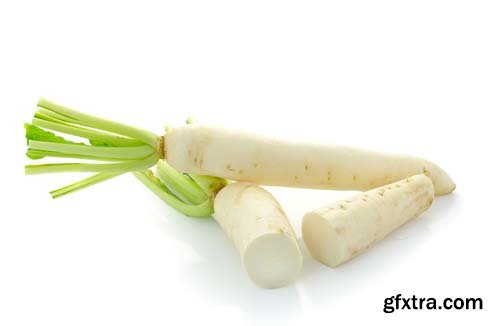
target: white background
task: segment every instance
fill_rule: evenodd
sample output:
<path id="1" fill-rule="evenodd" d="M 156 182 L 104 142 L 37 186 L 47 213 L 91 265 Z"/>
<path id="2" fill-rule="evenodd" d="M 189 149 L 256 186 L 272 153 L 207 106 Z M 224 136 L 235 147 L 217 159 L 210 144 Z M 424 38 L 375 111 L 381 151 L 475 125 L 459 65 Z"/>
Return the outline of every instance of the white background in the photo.
<path id="1" fill-rule="evenodd" d="M 243 1 L 18 1 L 0 3 L 1 172 L 0 239 L 0 325 L 243 325 L 252 324 L 287 325 L 319 323 L 323 325 L 368 324 L 498 324 L 499 320 L 499 180 L 500 36 L 499 1 Z M 238 254 L 213 220 L 188 219 L 168 208 L 129 174 L 57 200 L 50 199 L 48 191 L 83 177 L 71 174 L 24 177 L 25 149 L 22 124 L 30 119 L 40 95 L 77 109 L 126 122 L 161 133 L 165 124 L 180 125 L 189 114 L 202 122 L 310 141 L 322 141 L 418 155 L 432 160 L 448 171 L 458 185 L 454 194 L 437 199 L 431 209 L 358 258 L 333 270 L 314 261 L 304 249 L 304 270 L 295 284 L 279 290 L 263 290 L 251 284 L 240 264 Z M 483 311 L 398 311 L 389 315 L 382 312 L 384 298 L 398 294 L 425 297 L 481 297 L 485 303 Z M 299 234 L 303 213 L 346 196 L 346 192 L 269 188 L 282 204 Z"/>

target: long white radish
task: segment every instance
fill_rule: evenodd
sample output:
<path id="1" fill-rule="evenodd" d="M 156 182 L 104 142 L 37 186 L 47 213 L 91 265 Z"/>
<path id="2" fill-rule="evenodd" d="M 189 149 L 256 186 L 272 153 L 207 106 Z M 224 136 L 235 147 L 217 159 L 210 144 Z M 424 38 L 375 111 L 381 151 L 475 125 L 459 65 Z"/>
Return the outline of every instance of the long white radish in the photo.
<path id="1" fill-rule="evenodd" d="M 368 190 L 397 181 L 410 176 L 423 173 L 432 180 L 437 195 L 443 195 L 452 192 L 455 188 L 454 182 L 442 169 L 433 163 L 417 157 L 389 154 L 333 145 L 319 145 L 281 140 L 238 131 L 195 125 L 167 129 L 164 139 L 164 155 L 167 162 L 179 171 L 204 175 L 211 175 L 238 181 L 245 181 L 265 185 L 346 190 Z"/>
<path id="2" fill-rule="evenodd" d="M 258 186 L 250 183 L 236 182 L 226 186 L 216 195 L 214 205 L 214 218 L 219 224 L 239 251 L 244 266 L 251 279 L 258 285 L 265 288 L 277 288 L 288 284 L 297 276 L 302 266 L 302 256 L 293 230 L 285 214 L 279 204 L 270 193 Z"/>
<path id="3" fill-rule="evenodd" d="M 302 228 L 303 239 L 313 257 L 328 266 L 334 267 L 354 257 L 363 252 L 373 244 L 387 236 L 391 232 L 408 221 L 418 216 L 430 206 L 434 197 L 434 190 L 431 180 L 424 175 L 420 174 L 383 187 L 377 188 L 361 194 L 356 195 L 346 200 L 307 213 L 303 219 Z"/>

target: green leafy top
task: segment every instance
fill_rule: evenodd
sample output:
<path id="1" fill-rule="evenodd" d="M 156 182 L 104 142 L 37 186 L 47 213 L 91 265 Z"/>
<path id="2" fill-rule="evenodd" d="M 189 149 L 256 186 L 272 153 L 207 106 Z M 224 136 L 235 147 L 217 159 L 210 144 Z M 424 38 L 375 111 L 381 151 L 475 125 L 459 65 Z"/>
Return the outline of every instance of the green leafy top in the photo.
<path id="1" fill-rule="evenodd" d="M 161 156 L 159 143 L 160 138 L 151 132 L 131 126 L 82 113 L 40 98 L 31 124 L 26 122 L 25 127 L 28 149 L 26 154 L 28 158 L 36 160 L 47 157 L 62 158 L 69 158 L 94 161 L 97 163 L 77 162 L 66 162 L 30 165 L 25 166 L 26 174 L 52 173 L 59 172 L 98 172 L 96 176 L 85 179 L 69 186 L 64 191 L 55 193 L 58 196 L 64 194 L 68 190 L 74 191 L 121 174 L 128 172 L 143 170 L 155 165 Z M 53 132 L 74 136 L 81 138 L 81 142 L 67 140 L 62 136 L 57 135 Z"/>

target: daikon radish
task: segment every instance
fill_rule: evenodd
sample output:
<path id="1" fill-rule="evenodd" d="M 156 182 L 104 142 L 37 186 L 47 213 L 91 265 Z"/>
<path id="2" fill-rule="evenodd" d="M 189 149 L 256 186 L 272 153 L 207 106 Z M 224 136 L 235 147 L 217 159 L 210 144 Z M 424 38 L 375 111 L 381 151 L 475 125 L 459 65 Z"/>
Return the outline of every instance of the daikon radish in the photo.
<path id="1" fill-rule="evenodd" d="M 222 189 L 215 197 L 214 210 L 214 218 L 220 225 L 239 251 L 244 266 L 251 279 L 258 285 L 265 288 L 275 288 L 283 286 L 293 281 L 298 274 L 302 266 L 302 255 L 297 243 L 294 232 L 285 214 L 279 204 L 269 192 L 254 184 L 240 182 L 230 184 Z"/>
<path id="2" fill-rule="evenodd" d="M 347 190 L 368 190 L 420 173 L 427 175 L 433 182 L 436 195 L 443 195 L 455 190 L 455 185 L 448 175 L 438 166 L 426 160 L 410 156 L 388 154 L 334 145 L 309 144 L 276 139 L 243 132 L 196 125 L 168 128 L 164 136 L 158 136 L 148 131 L 79 112 L 46 100 L 41 99 L 31 125 L 27 123 L 28 156 L 33 159 L 39 159 L 44 157 L 73 158 L 107 163 L 68 162 L 51 164 L 28 165 L 24 168 L 27 174 L 63 172 L 100 172 L 91 179 L 82 180 L 84 184 L 97 183 L 123 173 L 144 170 L 155 165 L 162 157 L 174 168 L 181 172 L 212 176 L 266 185 Z M 51 133 L 47 129 L 83 138 L 86 142 L 79 143 L 66 140 Z"/>
<path id="3" fill-rule="evenodd" d="M 418 216 L 431 206 L 434 196 L 434 190 L 431 180 L 421 173 L 386 186 L 380 187 L 308 213 L 304 217 L 302 225 L 302 232 L 304 241 L 312 256 L 323 264 L 334 267 L 354 257 L 368 249 L 371 245 L 384 238 L 391 232 L 410 220 Z"/>
<path id="4" fill-rule="evenodd" d="M 452 192 L 455 188 L 454 182 L 440 167 L 426 160 L 410 156 L 387 154 L 341 146 L 303 143 L 276 139 L 243 132 L 196 125 L 188 125 L 169 129 L 165 135 L 165 158 L 169 164 L 180 171 L 205 175 L 213 175 L 233 180 L 250 182 L 265 185 L 344 190 L 368 190 L 397 181 L 410 176 L 422 173 L 426 175 L 432 180 L 437 195 L 443 195 Z"/>

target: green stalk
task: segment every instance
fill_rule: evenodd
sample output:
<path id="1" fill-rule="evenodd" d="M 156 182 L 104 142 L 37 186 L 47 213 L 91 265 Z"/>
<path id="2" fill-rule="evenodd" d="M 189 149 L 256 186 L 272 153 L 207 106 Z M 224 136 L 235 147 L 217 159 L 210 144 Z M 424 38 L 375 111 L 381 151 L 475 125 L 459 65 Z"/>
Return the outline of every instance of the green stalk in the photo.
<path id="1" fill-rule="evenodd" d="M 155 148 L 156 148 L 158 142 L 158 138 L 155 134 L 145 130 L 109 120 L 82 113 L 41 98 L 37 105 L 74 121 L 78 121 L 79 124 L 125 136 L 139 140 Z"/>
<path id="2" fill-rule="evenodd" d="M 190 202 L 194 204 L 198 204 L 202 203 L 207 200 L 208 196 L 193 180 L 174 169 L 167 163 L 163 160 L 159 160 L 156 167 L 156 171 L 160 180 L 164 183 L 167 184 Z"/>
<path id="3" fill-rule="evenodd" d="M 70 158 L 74 158 L 84 160 L 90 160 L 109 161 L 114 162 L 118 161 L 122 161 L 122 159 L 111 158 L 101 157 L 97 157 L 89 158 L 88 156 L 75 154 L 63 153 L 48 151 L 35 149 L 31 149 L 29 148 L 26 153 L 28 157 L 41 157 L 39 158 L 48 157 Z"/>
<path id="4" fill-rule="evenodd" d="M 228 184 L 225 179 L 208 176 L 194 176 L 188 174 L 184 175 L 171 167 L 161 159 L 157 165 L 157 172 L 161 178 L 156 177 L 150 170 L 134 172 L 134 175 L 147 187 L 166 203 L 183 214 L 194 217 L 210 216 L 213 212 L 213 202 L 218 191 Z M 198 196 L 204 200 L 196 202 L 187 198 L 190 196 Z M 184 201 L 177 196 L 177 193 L 187 199 Z"/>
<path id="5" fill-rule="evenodd" d="M 49 173 L 72 172 L 121 172 L 121 173 L 147 169 L 155 164 L 160 157 L 156 153 L 142 160 L 134 160 L 126 162 L 103 164 L 72 163 L 59 163 L 51 164 L 29 165 L 25 165 L 25 172 L 27 175 Z"/>
<path id="6" fill-rule="evenodd" d="M 85 188 L 110 179 L 117 176 L 123 174 L 118 172 L 113 172 L 109 173 L 103 172 L 105 173 L 99 173 L 92 176 L 69 185 L 62 188 L 57 189 L 50 192 L 51 195 L 54 199 L 62 196 Z"/>
<path id="7" fill-rule="evenodd" d="M 52 119 L 60 121 L 67 122 L 65 123 L 79 124 L 79 121 L 68 117 L 57 113 L 43 107 L 38 104 L 37 105 L 37 110 L 34 117 L 42 115 L 46 117 L 50 117 Z"/>
<path id="8" fill-rule="evenodd" d="M 180 212 L 188 216 L 195 217 L 209 217 L 213 212 L 213 203 L 212 199 L 207 199 L 203 202 L 196 205 L 184 203 L 184 202 L 174 195 L 168 189 L 159 179 L 155 177 L 151 171 L 147 170 L 147 171 L 134 172 L 134 174 L 142 183 L 162 200 L 170 206 Z"/>
<path id="9" fill-rule="evenodd" d="M 29 140 L 29 148 L 37 150 L 43 150 L 71 154 L 76 154 L 84 156 L 97 157 L 111 158 L 127 160 L 136 159 L 142 159 L 155 153 L 154 149 L 147 145 L 130 147 L 106 147 L 90 146 L 82 144 L 69 144 Z"/>

